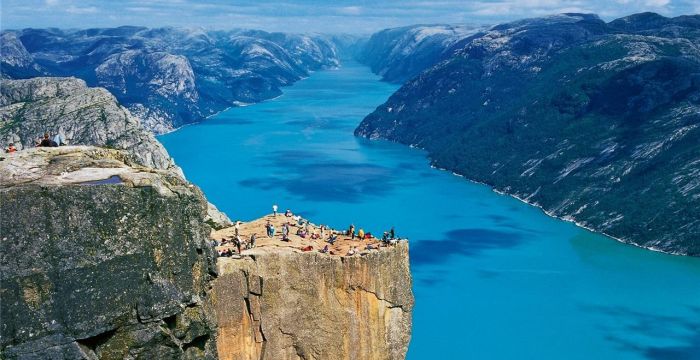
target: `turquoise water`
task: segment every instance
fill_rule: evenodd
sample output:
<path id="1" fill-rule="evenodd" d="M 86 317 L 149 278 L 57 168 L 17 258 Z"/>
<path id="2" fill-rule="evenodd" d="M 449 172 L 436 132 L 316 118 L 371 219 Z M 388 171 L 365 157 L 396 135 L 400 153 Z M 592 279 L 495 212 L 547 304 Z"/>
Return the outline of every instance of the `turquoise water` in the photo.
<path id="1" fill-rule="evenodd" d="M 357 124 L 397 88 L 381 82 L 364 67 L 348 62 L 340 70 L 319 72 L 287 89 L 280 98 L 247 107 L 228 110 L 203 123 L 186 127 L 160 138 L 190 180 L 200 185 L 210 200 L 234 219 L 249 220 L 270 212 L 273 202 L 321 223 L 344 229 L 350 222 L 378 234 L 394 225 L 398 235 L 409 237 L 416 303 L 409 359 L 700 359 L 700 259 L 670 256 L 625 245 L 544 215 L 537 209 L 445 172 L 430 168 L 426 153 L 395 144 L 354 138 L 352 133 Z"/>

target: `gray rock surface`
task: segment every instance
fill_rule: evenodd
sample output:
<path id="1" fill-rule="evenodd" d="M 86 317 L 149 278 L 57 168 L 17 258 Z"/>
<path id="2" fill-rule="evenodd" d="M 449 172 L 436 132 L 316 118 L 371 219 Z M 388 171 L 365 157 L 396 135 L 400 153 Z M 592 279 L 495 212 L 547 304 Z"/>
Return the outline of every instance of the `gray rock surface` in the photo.
<path id="1" fill-rule="evenodd" d="M 204 221 L 208 204 L 200 191 L 173 172 L 137 165 L 126 152 L 102 148 L 69 146 L 57 148 L 36 148 L 8 155 L 0 163 L 0 291 L 3 300 L 0 309 L 0 359 L 216 359 L 216 323 L 209 301 L 210 283 L 215 273 L 215 256 L 209 240 L 210 228 Z"/>
<path id="2" fill-rule="evenodd" d="M 160 169 L 175 168 L 165 148 L 156 140 L 154 136 L 143 128 L 138 119 L 125 108 L 105 89 L 88 87 L 84 81 L 76 78 L 52 78 L 43 77 L 24 80 L 3 80 L 0 96 L 0 145 L 4 148 L 11 142 L 20 150 L 34 147 L 37 138 L 47 132 L 53 136 L 58 133 L 71 145 L 92 145 L 105 146 L 129 151 L 141 164 Z"/>

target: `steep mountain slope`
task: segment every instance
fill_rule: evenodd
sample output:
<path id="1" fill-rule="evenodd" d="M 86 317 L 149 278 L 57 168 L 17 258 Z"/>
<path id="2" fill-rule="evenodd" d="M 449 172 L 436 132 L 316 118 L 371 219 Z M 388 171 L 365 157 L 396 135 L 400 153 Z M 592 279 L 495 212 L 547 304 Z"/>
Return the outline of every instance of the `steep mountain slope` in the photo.
<path id="1" fill-rule="evenodd" d="M 24 78 L 36 76 L 73 76 L 83 79 L 91 86 L 105 87 L 136 115 L 142 118 L 145 126 L 157 133 L 166 132 L 182 125 L 198 121 L 211 114 L 237 104 L 256 102 L 279 95 L 281 86 L 288 85 L 308 75 L 311 70 L 339 66 L 336 50 L 332 42 L 321 36 L 296 35 L 247 30 L 225 31 L 206 31 L 199 29 L 121 27 L 105 29 L 93 29 L 73 31 L 53 29 L 29 29 L 2 32 L 3 45 L 0 60 L 3 78 Z"/>
<path id="2" fill-rule="evenodd" d="M 671 19 L 647 12 L 606 23 L 594 15 L 568 14 L 503 24 L 472 36 L 452 58 L 429 69 L 406 84 L 360 124 L 355 134 L 371 138 L 383 138 L 427 149 L 435 164 L 540 206 L 551 215 L 565 218 L 630 243 L 674 253 L 700 256 L 700 24 L 700 16 L 685 16 Z"/>
<path id="3" fill-rule="evenodd" d="M 174 166 L 166 150 L 151 134 L 142 127 L 138 119 L 130 114 L 128 110 L 119 104 L 109 92 L 102 88 L 89 88 L 83 80 L 72 78 L 52 78 L 41 77 L 25 80 L 3 80 L 3 85 L 0 91 L 0 145 L 3 149 L 10 143 L 14 143 L 19 150 L 34 147 L 37 138 L 48 132 L 53 135 L 60 134 L 69 144 L 98 145 L 127 150 L 143 165 L 161 169 L 166 169 Z"/>
<path id="4" fill-rule="evenodd" d="M 383 30 L 372 35 L 356 56 L 359 61 L 371 67 L 372 71 L 382 76 L 384 81 L 397 82 L 403 82 L 415 76 L 425 69 L 434 65 L 439 61 L 452 55 L 455 44 L 475 33 L 479 28 L 465 25 L 458 26 L 444 25 L 415 25 L 410 26 Z"/>

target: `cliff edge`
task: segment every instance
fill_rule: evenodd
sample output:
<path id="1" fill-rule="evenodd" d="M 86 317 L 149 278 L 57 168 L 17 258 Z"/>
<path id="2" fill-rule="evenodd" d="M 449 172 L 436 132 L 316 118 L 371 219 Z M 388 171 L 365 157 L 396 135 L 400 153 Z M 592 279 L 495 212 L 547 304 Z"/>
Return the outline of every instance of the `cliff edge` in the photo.
<path id="1" fill-rule="evenodd" d="M 369 235 L 362 239 L 349 236 L 346 232 L 315 224 L 301 217 L 269 214 L 259 219 L 213 232 L 211 237 L 219 243 L 218 250 L 224 253 L 233 252 L 230 257 L 220 257 L 217 264 L 219 276 L 214 282 L 212 300 L 219 322 L 218 351 L 221 359 L 307 359 L 405 359 L 411 333 L 413 299 L 407 240 L 382 241 Z M 250 246 L 254 234 L 258 234 L 254 247 L 236 245 L 237 240 Z M 268 225 L 280 230 L 265 236 Z M 286 235 L 283 227 L 289 229 Z"/>
<path id="2" fill-rule="evenodd" d="M 400 242 L 396 246 L 351 257 L 329 255 L 316 252 L 299 252 L 289 248 L 263 247 L 245 251 L 243 259 L 221 258 L 217 264 L 219 275 L 214 284 L 212 297 L 219 324 L 217 347 L 221 359 L 307 359 L 405 359 L 411 332 L 411 313 L 413 304 L 407 242 Z"/>
<path id="3" fill-rule="evenodd" d="M 210 227 L 204 223 L 208 204 L 201 192 L 174 172 L 149 168 L 133 163 L 128 155 L 121 151 L 84 146 L 55 148 L 37 148 L 11 154 L 0 161 L 0 293 L 2 299 L 0 333 L 0 358 L 7 359 L 215 359 L 216 319 L 208 303 L 210 282 L 215 272 L 215 256 L 209 240 Z"/>

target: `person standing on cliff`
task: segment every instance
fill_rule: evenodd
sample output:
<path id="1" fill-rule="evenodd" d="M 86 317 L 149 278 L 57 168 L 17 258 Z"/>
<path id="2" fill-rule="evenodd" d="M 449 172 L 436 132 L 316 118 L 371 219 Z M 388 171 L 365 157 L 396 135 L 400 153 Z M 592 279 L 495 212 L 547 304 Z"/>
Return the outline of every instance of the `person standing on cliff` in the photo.
<path id="1" fill-rule="evenodd" d="M 289 232 L 289 227 L 287 223 L 284 223 L 282 227 L 282 240 L 285 241 L 289 241 L 289 236 L 288 238 Z"/>
<path id="2" fill-rule="evenodd" d="M 240 221 L 236 221 L 236 223 L 234 227 L 235 232 L 235 236 L 239 236 L 240 225 Z"/>
<path id="3" fill-rule="evenodd" d="M 273 210 L 273 215 L 276 217 L 277 216 L 278 208 L 277 204 L 273 204 L 272 208 Z"/>
<path id="4" fill-rule="evenodd" d="M 256 245 L 256 235 L 254 232 L 250 237 L 249 243 L 248 244 L 248 248 L 251 249 L 255 247 Z"/>

